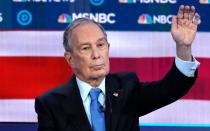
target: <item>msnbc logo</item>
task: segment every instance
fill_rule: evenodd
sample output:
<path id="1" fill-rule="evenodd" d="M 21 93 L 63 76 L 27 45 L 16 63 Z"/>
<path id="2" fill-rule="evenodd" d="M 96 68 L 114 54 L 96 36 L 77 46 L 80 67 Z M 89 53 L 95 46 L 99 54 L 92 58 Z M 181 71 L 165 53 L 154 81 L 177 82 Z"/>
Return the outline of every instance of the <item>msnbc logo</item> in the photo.
<path id="1" fill-rule="evenodd" d="M 66 14 L 63 14 L 59 15 L 57 22 L 58 20 L 58 23 L 71 23 L 72 19 L 70 15 Z"/>
<path id="2" fill-rule="evenodd" d="M 152 17 L 150 15 L 146 14 L 143 14 L 139 16 L 138 21 L 139 24 L 152 24 L 153 22 Z"/>
<path id="3" fill-rule="evenodd" d="M 136 0 L 119 0 L 119 3 L 136 3 Z"/>
<path id="4" fill-rule="evenodd" d="M 210 0 L 200 0 L 200 2 L 199 0 L 200 4 L 210 4 Z"/>
<path id="5" fill-rule="evenodd" d="M 61 24 L 66 23 L 70 23 L 76 19 L 79 18 L 88 18 L 96 21 L 102 24 L 107 24 L 105 23 L 111 24 L 115 24 L 116 22 L 115 17 L 117 16 L 113 13 L 107 13 L 109 14 L 101 13 L 94 13 L 96 14 L 90 13 L 85 12 L 83 13 L 78 13 L 66 14 L 64 13 L 60 15 L 59 16 L 57 20 L 59 24 L 60 22 Z"/>

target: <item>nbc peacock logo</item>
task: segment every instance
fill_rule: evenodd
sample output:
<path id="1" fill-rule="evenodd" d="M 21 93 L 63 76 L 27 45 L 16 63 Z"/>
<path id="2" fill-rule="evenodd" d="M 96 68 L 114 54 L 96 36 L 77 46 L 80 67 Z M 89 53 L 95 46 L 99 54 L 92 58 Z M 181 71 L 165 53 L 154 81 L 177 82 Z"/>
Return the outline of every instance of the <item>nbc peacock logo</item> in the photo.
<path id="1" fill-rule="evenodd" d="M 59 15 L 57 22 L 58 20 L 58 23 L 71 23 L 72 19 L 70 15 L 66 14 L 63 14 Z"/>
<path id="2" fill-rule="evenodd" d="M 151 16 L 147 14 L 143 14 L 139 16 L 138 20 L 138 24 L 153 24 L 153 21 Z"/>
<path id="3" fill-rule="evenodd" d="M 200 4 L 210 4 L 210 0 L 199 0 Z"/>

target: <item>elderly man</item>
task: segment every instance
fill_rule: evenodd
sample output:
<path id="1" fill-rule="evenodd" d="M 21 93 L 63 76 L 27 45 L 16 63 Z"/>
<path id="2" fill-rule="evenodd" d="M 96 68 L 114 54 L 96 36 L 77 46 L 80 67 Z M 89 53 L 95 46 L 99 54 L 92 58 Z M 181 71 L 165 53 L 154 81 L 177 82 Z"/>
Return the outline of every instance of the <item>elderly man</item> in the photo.
<path id="1" fill-rule="evenodd" d="M 197 26 L 200 19 L 198 13 L 195 13 L 195 6 L 182 6 L 179 7 L 178 15 L 173 17 L 171 31 L 173 38 L 176 43 L 176 48 L 177 56 L 171 69 L 162 80 L 148 83 L 140 83 L 135 73 L 117 73 L 113 74 L 109 73 L 109 49 L 110 45 L 107 40 L 107 36 L 102 26 L 98 23 L 92 20 L 84 18 L 77 19 L 70 24 L 64 33 L 64 40 L 63 44 L 65 48 L 64 56 L 69 65 L 73 68 L 74 74 L 68 83 L 55 88 L 36 98 L 35 103 L 35 108 L 38 115 L 38 130 L 41 131 L 120 131 L 139 131 L 139 117 L 162 107 L 175 101 L 187 93 L 190 88 L 196 80 L 197 68 L 199 64 L 192 56 L 191 51 L 191 46 L 197 31 Z"/>

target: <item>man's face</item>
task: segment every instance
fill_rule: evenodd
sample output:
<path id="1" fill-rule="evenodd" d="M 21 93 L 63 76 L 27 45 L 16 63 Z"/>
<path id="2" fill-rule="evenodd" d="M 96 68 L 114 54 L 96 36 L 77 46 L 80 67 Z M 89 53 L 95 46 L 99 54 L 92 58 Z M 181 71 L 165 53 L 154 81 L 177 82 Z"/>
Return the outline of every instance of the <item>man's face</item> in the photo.
<path id="1" fill-rule="evenodd" d="M 87 23 L 80 25 L 73 30 L 71 37 L 71 47 L 72 51 L 68 53 L 70 57 L 67 60 L 70 64 L 73 69 L 76 76 L 80 78 L 82 80 L 87 82 L 94 79 L 102 79 L 108 74 L 109 70 L 109 45 L 102 31 L 101 30 L 96 24 L 92 23 Z"/>

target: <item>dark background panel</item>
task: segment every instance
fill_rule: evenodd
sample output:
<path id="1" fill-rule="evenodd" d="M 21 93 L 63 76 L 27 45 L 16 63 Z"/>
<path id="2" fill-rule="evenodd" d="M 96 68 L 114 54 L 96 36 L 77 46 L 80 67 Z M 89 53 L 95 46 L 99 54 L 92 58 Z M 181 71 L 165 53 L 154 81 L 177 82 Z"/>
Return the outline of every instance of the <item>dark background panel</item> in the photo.
<path id="1" fill-rule="evenodd" d="M 162 22 L 154 24 L 138 24 L 137 21 L 140 15 L 147 14 L 152 17 L 160 17 L 162 16 L 166 18 L 170 15 L 176 14 L 179 6 L 183 4 L 194 5 L 201 16 L 201 23 L 198 30 L 201 31 L 210 31 L 210 17 L 207 16 L 210 11 L 210 4 L 200 4 L 198 0 L 189 0 L 185 1 L 181 0 L 177 0 L 177 4 L 168 3 L 170 2 L 164 3 L 158 3 L 153 0 L 149 0 L 152 2 L 139 2 L 142 1 L 150 1 L 148 0 L 136 0 L 136 3 L 124 4 L 120 3 L 119 0 L 104 0 L 103 4 L 96 6 L 91 4 L 90 0 L 73 0 L 73 2 L 49 2 L 50 0 L 47 2 L 33 2 L 33 0 L 29 0 L 29 2 L 15 2 L 12 0 L 8 0 L 4 1 L 0 1 L 0 13 L 2 13 L 3 21 L 4 22 L 0 22 L 0 30 L 63 30 L 70 23 L 58 23 L 58 16 L 64 13 L 69 15 L 73 19 L 72 13 L 80 14 L 97 15 L 100 13 L 104 13 L 104 14 L 108 15 L 113 12 L 116 16 L 111 18 L 115 20 L 114 24 L 107 22 L 101 24 L 108 30 L 131 31 L 170 31 L 170 23 L 166 23 Z M 17 20 L 17 15 L 21 10 L 26 10 L 30 12 L 32 17 L 31 23 L 27 25 L 21 25 Z M 162 1 L 168 1 L 164 0 Z"/>

